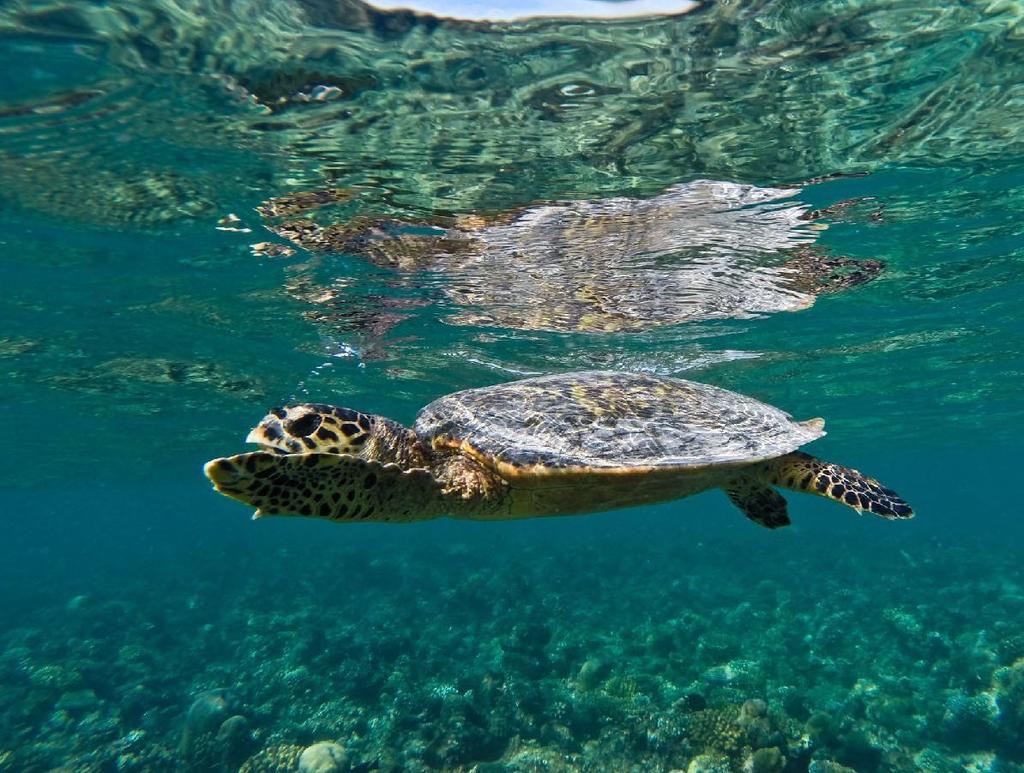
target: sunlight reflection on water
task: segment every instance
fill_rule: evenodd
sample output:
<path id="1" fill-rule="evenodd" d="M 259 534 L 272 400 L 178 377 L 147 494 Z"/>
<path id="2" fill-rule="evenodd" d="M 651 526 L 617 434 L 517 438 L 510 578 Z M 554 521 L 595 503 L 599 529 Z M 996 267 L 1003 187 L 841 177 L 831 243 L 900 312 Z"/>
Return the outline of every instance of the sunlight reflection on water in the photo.
<path id="1" fill-rule="evenodd" d="M 610 2 L 602 0 L 526 0 L 522 2 L 511 0 L 474 3 L 461 0 L 385 0 L 372 3 L 374 7 L 384 10 L 407 10 L 428 13 L 444 18 L 489 21 L 508 21 L 541 17 L 552 18 L 584 18 L 605 19 L 684 14 L 698 7 L 700 3 L 689 0 L 623 0 L 619 2 Z"/>

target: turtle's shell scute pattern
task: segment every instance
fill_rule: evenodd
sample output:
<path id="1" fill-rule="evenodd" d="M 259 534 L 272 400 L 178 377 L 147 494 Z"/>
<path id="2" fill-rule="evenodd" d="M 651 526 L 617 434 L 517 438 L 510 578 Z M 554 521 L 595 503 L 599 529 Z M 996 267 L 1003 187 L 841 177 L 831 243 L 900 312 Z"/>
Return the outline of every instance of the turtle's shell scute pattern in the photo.
<path id="1" fill-rule="evenodd" d="M 590 371 L 529 379 L 451 394 L 428 404 L 419 414 L 414 429 L 422 439 L 440 446 L 468 445 L 476 457 L 492 464 L 539 470 L 638 471 L 651 468 L 682 468 L 757 461 L 785 454 L 825 434 L 819 424 L 798 422 L 780 409 L 727 390 L 687 380 L 633 373 Z"/>

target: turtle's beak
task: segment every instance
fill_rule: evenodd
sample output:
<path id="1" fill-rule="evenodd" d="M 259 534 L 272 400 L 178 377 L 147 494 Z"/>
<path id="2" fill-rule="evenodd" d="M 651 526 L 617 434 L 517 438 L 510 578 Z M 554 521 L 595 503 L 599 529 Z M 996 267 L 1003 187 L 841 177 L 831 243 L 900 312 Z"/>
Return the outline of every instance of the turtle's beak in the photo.
<path id="1" fill-rule="evenodd" d="M 261 450 L 274 453 L 304 453 L 313 448 L 315 441 L 309 439 L 320 426 L 323 420 L 318 406 L 306 403 L 272 409 L 247 435 L 246 442 L 260 446 Z"/>
<path id="2" fill-rule="evenodd" d="M 301 446 L 297 447 L 295 440 L 289 437 L 284 428 L 281 420 L 275 412 L 271 412 L 261 420 L 259 424 L 250 431 L 245 440 L 246 443 L 257 445 L 263 450 L 270 452 L 286 453 L 301 451 Z M 285 409 L 276 409 L 277 412 L 283 413 Z"/>

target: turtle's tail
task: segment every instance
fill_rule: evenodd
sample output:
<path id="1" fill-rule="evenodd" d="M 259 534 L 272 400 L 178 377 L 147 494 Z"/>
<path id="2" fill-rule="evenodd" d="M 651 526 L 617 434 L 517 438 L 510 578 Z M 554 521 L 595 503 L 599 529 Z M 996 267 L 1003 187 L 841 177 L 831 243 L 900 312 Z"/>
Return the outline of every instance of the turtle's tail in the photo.
<path id="1" fill-rule="evenodd" d="M 824 496 L 844 504 L 860 512 L 869 512 L 888 519 L 905 519 L 913 517 L 913 510 L 896 492 L 856 470 L 821 460 L 802 452 L 793 452 L 765 462 L 766 475 L 771 484 L 793 490 Z"/>

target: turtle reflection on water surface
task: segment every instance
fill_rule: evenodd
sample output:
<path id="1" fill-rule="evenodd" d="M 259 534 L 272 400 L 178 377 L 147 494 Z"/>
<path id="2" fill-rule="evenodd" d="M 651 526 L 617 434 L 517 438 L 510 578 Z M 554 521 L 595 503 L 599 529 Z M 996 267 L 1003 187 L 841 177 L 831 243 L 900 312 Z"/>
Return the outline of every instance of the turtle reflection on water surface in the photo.
<path id="1" fill-rule="evenodd" d="M 732 391 L 680 379 L 616 371 L 587 371 L 529 379 L 447 395 L 422 408 L 411 430 L 387 418 L 322 404 L 299 404 L 273 410 L 246 438 L 263 450 L 210 460 L 204 470 L 219 492 L 258 508 L 254 516 L 301 515 L 339 521 L 417 521 L 446 515 L 458 518 L 497 520 L 586 513 L 677 499 L 719 487 L 748 518 L 770 529 L 789 524 L 786 501 L 774 487 L 821 495 L 892 520 L 912 517 L 912 509 L 894 491 L 853 469 L 825 462 L 795 449 L 824 435 L 821 418 L 798 423 L 783 411 Z"/>
<path id="2" fill-rule="evenodd" d="M 791 199 L 799 189 L 768 188 L 704 180 L 675 185 L 651 199 L 615 198 L 542 204 L 493 215 L 460 215 L 416 221 L 359 217 L 343 224 L 324 224 L 300 215 L 346 198 L 345 189 L 300 192 L 270 200 L 259 208 L 272 232 L 313 253 L 343 252 L 360 256 L 378 266 L 404 272 L 430 272 L 440 276 L 444 297 L 461 308 L 446 319 L 452 323 L 562 332 L 639 332 L 661 326 L 701 320 L 746 317 L 810 307 L 817 295 L 845 289 L 875 278 L 884 265 L 879 261 L 832 257 L 811 245 L 824 225 L 810 222 L 820 214 Z M 316 307 L 314 319 L 352 318 L 351 301 L 330 285 L 316 284 L 309 265 L 291 278 L 286 287 L 293 296 Z"/>

